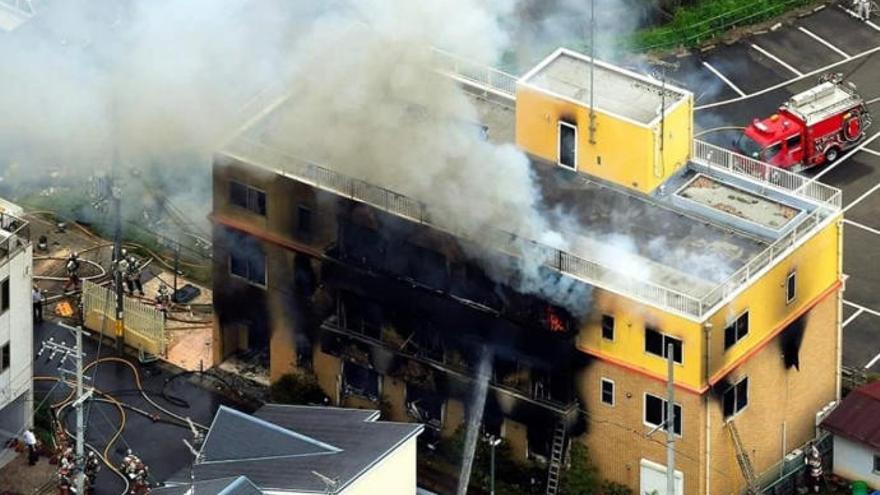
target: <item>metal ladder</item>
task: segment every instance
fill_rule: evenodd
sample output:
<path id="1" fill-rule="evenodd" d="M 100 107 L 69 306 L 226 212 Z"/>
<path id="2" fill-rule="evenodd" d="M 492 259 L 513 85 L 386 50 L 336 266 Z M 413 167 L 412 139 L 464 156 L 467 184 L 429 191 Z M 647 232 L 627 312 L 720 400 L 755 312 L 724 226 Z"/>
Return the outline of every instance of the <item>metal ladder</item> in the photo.
<path id="1" fill-rule="evenodd" d="M 556 495 L 559 487 L 560 475 L 564 454 L 564 449 L 566 437 L 566 428 L 564 420 L 559 420 L 556 425 L 550 453 L 548 473 L 548 479 L 546 487 L 546 495 Z"/>
<path id="2" fill-rule="evenodd" d="M 750 495 L 757 495 L 759 492 L 756 475 L 749 456 L 743 445 L 734 421 L 732 419 L 727 422 L 727 427 L 730 432 L 736 451 L 736 458 L 747 484 L 747 493 Z"/>

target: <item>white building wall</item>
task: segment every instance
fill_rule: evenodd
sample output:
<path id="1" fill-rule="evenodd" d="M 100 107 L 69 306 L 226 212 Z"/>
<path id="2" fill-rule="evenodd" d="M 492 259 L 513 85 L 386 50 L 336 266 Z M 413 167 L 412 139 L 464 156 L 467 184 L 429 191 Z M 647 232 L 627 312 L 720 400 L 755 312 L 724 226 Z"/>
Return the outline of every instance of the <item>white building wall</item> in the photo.
<path id="1" fill-rule="evenodd" d="M 18 434 L 23 427 L 31 424 L 33 403 L 32 396 L 33 357 L 32 276 L 32 246 L 28 245 L 25 249 L 17 253 L 10 259 L 0 259 L 0 282 L 8 278 L 10 289 L 10 307 L 0 315 L 0 348 L 8 342 L 10 346 L 10 368 L 0 373 L 0 431 L 0 437 Z M 25 407 L 21 407 L 21 400 L 4 415 L 7 405 L 24 396 Z"/>
<path id="2" fill-rule="evenodd" d="M 880 473 L 873 472 L 873 455 L 880 455 L 880 451 L 874 451 L 863 445 L 835 435 L 833 443 L 833 473 L 850 480 L 862 480 L 866 482 L 874 489 L 880 489 Z"/>
<path id="3" fill-rule="evenodd" d="M 367 472 L 364 474 L 346 489 L 342 491 L 340 495 L 374 495 L 379 494 L 416 495 L 417 480 L 416 467 L 417 448 L 415 435 Z"/>

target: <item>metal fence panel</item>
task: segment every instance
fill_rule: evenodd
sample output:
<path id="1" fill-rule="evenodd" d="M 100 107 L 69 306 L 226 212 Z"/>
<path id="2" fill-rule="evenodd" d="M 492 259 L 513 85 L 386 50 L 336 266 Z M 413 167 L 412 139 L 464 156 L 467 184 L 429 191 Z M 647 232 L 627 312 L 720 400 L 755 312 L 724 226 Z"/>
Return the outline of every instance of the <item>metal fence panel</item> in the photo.
<path id="1" fill-rule="evenodd" d="M 146 304 L 138 299 L 124 296 L 123 302 L 124 316 L 124 336 L 125 344 L 150 354 L 165 356 L 167 348 L 164 314 L 152 305 Z M 83 281 L 82 297 L 83 301 L 83 316 L 85 327 L 109 337 L 116 339 L 115 331 L 116 321 L 115 310 L 116 306 L 115 295 L 110 288 L 103 287 L 90 281 Z"/>

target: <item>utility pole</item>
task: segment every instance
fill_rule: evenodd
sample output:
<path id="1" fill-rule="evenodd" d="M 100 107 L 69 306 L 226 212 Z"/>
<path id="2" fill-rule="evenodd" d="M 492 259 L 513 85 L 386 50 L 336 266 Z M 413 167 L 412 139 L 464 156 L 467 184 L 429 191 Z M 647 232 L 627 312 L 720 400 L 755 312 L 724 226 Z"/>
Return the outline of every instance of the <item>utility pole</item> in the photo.
<path id="1" fill-rule="evenodd" d="M 115 330 L 117 353 L 122 355 L 124 346 L 124 300 L 123 275 L 120 269 L 120 264 L 122 260 L 122 233 L 121 210 L 121 201 L 119 191 L 115 184 L 114 180 L 111 179 L 110 187 L 113 204 L 115 226 L 114 227 L 114 239 L 113 260 L 116 309 Z"/>
<path id="2" fill-rule="evenodd" d="M 76 457 L 75 485 L 77 493 L 84 494 L 85 476 L 84 470 L 85 460 L 85 421 L 83 407 L 86 401 L 94 394 L 92 389 L 85 393 L 83 391 L 83 363 L 84 353 L 82 347 L 82 327 L 72 327 L 62 324 L 60 325 L 74 332 L 75 336 L 75 347 L 71 347 L 66 344 L 57 342 L 52 337 L 42 342 L 41 349 L 37 352 L 37 357 L 41 356 L 47 350 L 51 352 L 49 358 L 50 362 L 57 355 L 62 355 L 58 366 L 62 366 L 68 357 L 73 357 L 76 363 L 75 376 L 75 400 L 72 404 L 76 411 L 75 453 Z M 67 369 L 61 368 L 62 373 L 71 373 Z"/>
<path id="3" fill-rule="evenodd" d="M 675 421 L 674 394 L 674 344 L 670 342 L 667 346 L 667 393 L 666 424 L 667 436 L 666 440 L 667 462 L 667 495 L 675 495 L 675 453 L 674 449 L 675 439 L 675 433 L 674 429 Z"/>
<path id="4" fill-rule="evenodd" d="M 177 301 L 178 282 L 178 278 L 181 244 L 178 236 L 178 239 L 175 244 L 174 272 L 173 279 L 173 288 L 171 296 L 169 301 L 176 303 Z"/>

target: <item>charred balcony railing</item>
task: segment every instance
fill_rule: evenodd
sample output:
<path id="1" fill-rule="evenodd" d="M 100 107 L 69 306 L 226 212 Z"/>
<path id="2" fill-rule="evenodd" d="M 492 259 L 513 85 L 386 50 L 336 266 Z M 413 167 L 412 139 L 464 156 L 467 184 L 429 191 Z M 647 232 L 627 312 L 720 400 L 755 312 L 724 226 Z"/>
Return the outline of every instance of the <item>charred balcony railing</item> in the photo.
<path id="1" fill-rule="evenodd" d="M 346 328 L 337 316 L 332 316 L 323 321 L 321 328 L 326 331 L 372 346 L 378 346 L 385 348 L 406 359 L 410 359 L 441 372 L 456 376 L 462 380 L 469 381 L 474 379 L 474 370 L 469 368 L 455 365 L 449 362 L 443 362 L 424 356 L 402 351 L 382 340 L 365 335 L 356 330 Z M 490 388 L 509 395 L 520 400 L 538 405 L 556 413 L 568 416 L 577 412 L 578 408 L 577 398 L 565 403 L 550 397 L 534 397 L 514 387 L 509 386 L 490 380 Z"/>
<path id="2" fill-rule="evenodd" d="M 481 232 L 478 239 L 471 233 L 463 232 L 434 222 L 424 204 L 416 200 L 390 190 L 290 156 L 246 137 L 240 137 L 225 148 L 224 154 L 247 163 L 264 167 L 296 180 L 350 199 L 367 204 L 387 212 L 516 257 L 530 256 L 540 260 L 545 267 L 595 286 L 701 321 L 708 311 L 751 282 L 754 276 L 772 264 L 808 235 L 829 216 L 839 211 L 834 205 L 839 199 L 839 191 L 832 195 L 832 200 L 824 207 L 817 208 L 784 236 L 778 239 L 724 282 L 702 297 L 693 296 L 643 280 L 638 280 L 597 262 L 499 230 Z M 818 187 L 813 191 L 823 191 Z"/>
<path id="3" fill-rule="evenodd" d="M 31 243 L 30 236 L 30 223 L 23 219 L 7 213 L 0 213 L 0 237 L 4 237 L 0 242 L 0 265 L 4 264 Z"/>
<path id="4" fill-rule="evenodd" d="M 650 304 L 662 306 L 668 310 L 691 317 L 701 317 L 704 307 L 700 299 L 650 282 L 635 279 L 598 263 L 549 246 L 539 244 L 504 231 L 480 232 L 480 239 L 475 239 L 473 233 L 467 233 L 433 222 L 425 205 L 413 199 L 385 188 L 352 178 L 331 170 L 284 154 L 275 149 L 241 136 L 225 148 L 222 153 L 244 162 L 270 169 L 293 179 L 353 200 L 368 204 L 387 212 L 476 243 L 515 257 L 526 255 L 540 259 L 546 267 L 594 286 L 621 293 Z"/>

